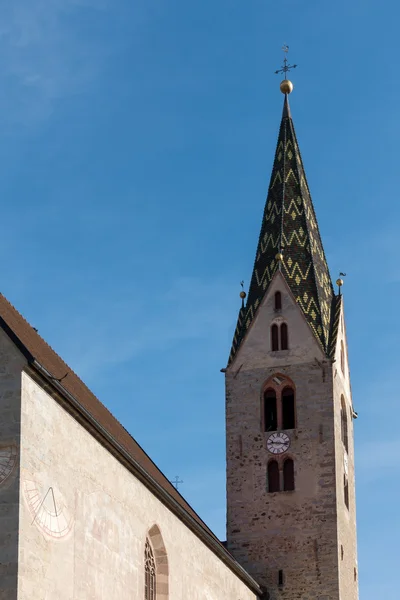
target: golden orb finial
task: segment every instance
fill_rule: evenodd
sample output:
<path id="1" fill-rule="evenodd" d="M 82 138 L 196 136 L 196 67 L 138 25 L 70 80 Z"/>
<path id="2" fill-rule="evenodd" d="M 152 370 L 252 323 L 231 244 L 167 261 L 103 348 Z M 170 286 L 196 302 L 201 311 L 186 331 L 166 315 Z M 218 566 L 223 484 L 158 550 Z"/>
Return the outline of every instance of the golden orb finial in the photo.
<path id="1" fill-rule="evenodd" d="M 290 80 L 286 79 L 280 83 L 280 91 L 284 94 L 290 94 L 293 90 L 294 87 L 292 82 Z"/>
<path id="2" fill-rule="evenodd" d="M 275 256 L 275 258 L 279 263 L 279 261 L 283 261 L 283 257 L 284 259 L 282 252 L 278 252 Z"/>
<path id="3" fill-rule="evenodd" d="M 336 281 L 336 283 L 339 289 L 338 288 L 339 297 L 341 294 L 341 287 L 343 286 L 344 282 L 344 280 L 340 277 L 346 277 L 346 273 L 341 272 L 339 273 L 339 277 Z"/>
<path id="4" fill-rule="evenodd" d="M 244 281 L 241 281 L 240 284 L 242 288 L 242 291 L 240 293 L 240 297 L 242 301 L 242 308 L 244 308 L 244 299 L 245 299 L 247 295 L 245 291 L 244 290 Z"/>

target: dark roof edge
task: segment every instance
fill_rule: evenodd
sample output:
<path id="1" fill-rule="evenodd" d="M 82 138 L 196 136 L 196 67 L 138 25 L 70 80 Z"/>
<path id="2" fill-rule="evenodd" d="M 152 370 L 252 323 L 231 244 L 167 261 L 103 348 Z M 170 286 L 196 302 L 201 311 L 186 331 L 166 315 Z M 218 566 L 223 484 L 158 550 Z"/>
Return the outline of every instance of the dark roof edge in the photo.
<path id="1" fill-rule="evenodd" d="M 32 362 L 34 359 L 33 355 L 29 351 L 21 341 L 16 335 L 12 329 L 0 315 L 0 326 L 5 332 L 18 349 L 21 352 L 28 362 Z"/>
<path id="2" fill-rule="evenodd" d="M 253 591 L 259 596 L 262 590 L 257 583 L 231 555 L 217 539 L 210 535 L 207 530 L 201 527 L 189 513 L 180 506 L 176 500 L 169 495 L 123 447 L 91 414 L 81 403 L 56 380 L 52 376 L 33 356 L 29 363 L 58 393 L 76 410 L 83 415 L 85 419 L 117 452 L 129 465 L 137 478 L 174 514 L 211 550 L 220 558 L 225 565 Z M 13 341 L 17 337 L 13 333 Z M 18 347 L 22 346 L 19 339 Z"/>

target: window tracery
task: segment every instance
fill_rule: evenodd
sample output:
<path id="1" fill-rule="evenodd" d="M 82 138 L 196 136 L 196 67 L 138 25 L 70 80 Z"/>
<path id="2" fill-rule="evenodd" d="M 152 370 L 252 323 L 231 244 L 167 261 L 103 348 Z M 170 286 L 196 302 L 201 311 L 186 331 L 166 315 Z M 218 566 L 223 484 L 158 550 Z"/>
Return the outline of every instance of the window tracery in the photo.
<path id="1" fill-rule="evenodd" d="M 146 539 L 145 548 L 145 554 L 144 558 L 145 562 L 145 589 L 144 600 L 156 600 L 156 566 L 153 552 L 152 548 L 148 539 Z"/>

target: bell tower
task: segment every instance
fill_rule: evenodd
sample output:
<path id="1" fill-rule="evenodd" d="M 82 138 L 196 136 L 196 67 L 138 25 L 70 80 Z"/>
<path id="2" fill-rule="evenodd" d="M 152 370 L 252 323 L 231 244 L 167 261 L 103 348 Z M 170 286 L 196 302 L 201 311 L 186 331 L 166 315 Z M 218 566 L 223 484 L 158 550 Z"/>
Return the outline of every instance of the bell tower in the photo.
<path id="1" fill-rule="evenodd" d="M 279 87 L 284 95 L 283 111 L 270 182 L 247 300 L 244 291 L 231 351 L 226 371 L 227 515 L 227 548 L 265 590 L 265 598 L 272 600 L 358 600 L 358 592 L 354 466 L 353 420 L 356 416 L 352 403 L 341 279 L 335 294 L 330 276 L 290 111 L 288 97 L 294 87 L 286 78 Z M 285 58 L 284 74 L 290 69 Z"/>

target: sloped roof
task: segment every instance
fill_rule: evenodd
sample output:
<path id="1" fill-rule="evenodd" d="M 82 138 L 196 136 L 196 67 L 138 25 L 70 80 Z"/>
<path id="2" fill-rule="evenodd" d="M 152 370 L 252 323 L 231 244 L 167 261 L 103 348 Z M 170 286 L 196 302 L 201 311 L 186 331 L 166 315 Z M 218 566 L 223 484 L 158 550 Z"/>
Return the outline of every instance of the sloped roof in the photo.
<path id="1" fill-rule="evenodd" d="M 341 313 L 342 311 L 342 296 L 337 294 L 334 298 L 332 306 L 332 315 L 331 330 L 329 347 L 328 351 L 328 355 L 330 358 L 334 358 L 337 343 L 339 327 Z"/>
<path id="2" fill-rule="evenodd" d="M 230 361 L 232 360 L 254 318 L 263 298 L 276 271 L 280 269 L 315 336 L 326 353 L 328 353 L 331 321 L 331 310 L 334 293 L 318 226 L 289 107 L 287 94 L 285 97 L 283 111 L 268 193 L 266 201 L 253 271 L 244 314 L 240 314 L 241 329 L 236 331 L 231 350 Z M 283 255 L 283 262 L 277 261 L 276 256 L 281 251 Z"/>
<path id="3" fill-rule="evenodd" d="M 55 381 L 60 380 L 62 388 L 75 399 L 91 416 L 126 452 L 166 493 L 176 501 L 183 513 L 187 513 L 208 536 L 214 540 L 213 547 L 219 547 L 218 555 L 224 554 L 223 559 L 252 589 L 257 589 L 257 584 L 234 559 L 217 538 L 154 463 L 135 440 L 128 432 L 89 389 L 74 372 L 9 302 L 4 295 L 0 293 L 0 325 L 11 339 L 24 354 L 33 368 L 36 361 L 49 373 Z"/>

